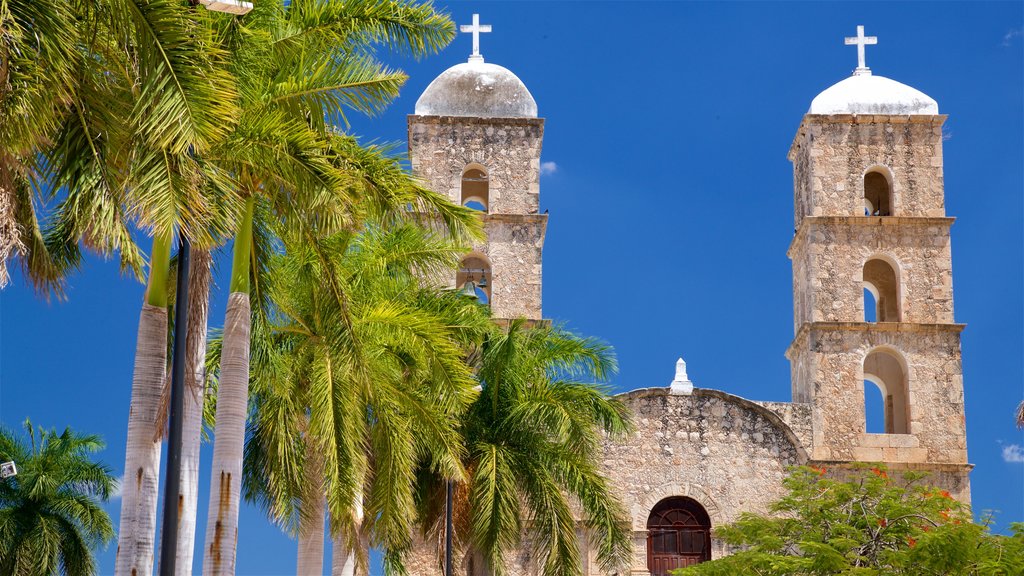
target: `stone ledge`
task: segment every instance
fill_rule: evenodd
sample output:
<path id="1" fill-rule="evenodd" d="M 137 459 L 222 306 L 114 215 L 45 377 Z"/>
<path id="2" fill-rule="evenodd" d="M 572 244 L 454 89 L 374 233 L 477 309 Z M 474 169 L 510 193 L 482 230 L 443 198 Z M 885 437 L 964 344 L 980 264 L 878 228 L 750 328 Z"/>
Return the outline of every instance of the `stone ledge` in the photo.
<path id="1" fill-rule="evenodd" d="M 815 330 L 824 331 L 863 332 L 876 332 L 928 333 L 945 332 L 958 334 L 966 328 L 966 324 L 960 323 L 939 324 L 935 323 L 880 322 L 805 322 L 798 330 L 786 352 L 786 357 L 792 360 L 792 355 L 800 344 L 809 338 L 810 333 Z"/>
<path id="2" fill-rule="evenodd" d="M 976 466 L 970 463 L 923 462 L 884 462 L 887 466 L 890 472 L 895 471 L 945 472 L 968 472 Z M 806 462 L 810 466 L 848 468 L 855 464 L 870 464 L 870 462 L 855 462 L 844 460 L 817 459 Z"/>
<path id="3" fill-rule="evenodd" d="M 494 213 L 481 213 L 482 220 L 485 222 L 501 222 L 525 224 L 538 223 L 546 225 L 548 218 L 548 214 L 538 214 Z"/>
<path id="4" fill-rule="evenodd" d="M 800 148 L 799 140 L 806 135 L 805 129 L 808 124 L 840 123 L 857 124 L 875 124 L 879 123 L 890 124 L 930 124 L 941 127 L 949 116 L 945 114 L 929 115 L 867 115 L 849 114 L 827 115 L 805 114 L 798 128 L 786 157 L 792 162 L 795 156 L 796 150 Z"/>
<path id="5" fill-rule="evenodd" d="M 817 225 L 877 226 L 882 227 L 913 227 L 941 226 L 949 228 L 955 223 L 956 217 L 913 216 L 803 216 L 787 250 L 787 255 L 791 260 L 798 245 L 803 243 L 809 233 L 809 229 Z"/>
<path id="6" fill-rule="evenodd" d="M 407 117 L 410 127 L 413 123 L 426 124 L 451 125 L 495 125 L 518 126 L 543 126 L 545 118 L 509 118 L 493 117 L 489 118 L 462 116 L 431 116 L 410 114 Z"/>

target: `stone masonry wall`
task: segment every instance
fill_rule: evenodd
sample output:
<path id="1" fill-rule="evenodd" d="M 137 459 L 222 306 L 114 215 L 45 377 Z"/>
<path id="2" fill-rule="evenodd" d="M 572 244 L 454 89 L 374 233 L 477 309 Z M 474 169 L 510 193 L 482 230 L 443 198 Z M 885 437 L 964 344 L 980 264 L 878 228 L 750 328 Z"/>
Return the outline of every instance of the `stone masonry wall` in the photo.
<path id="1" fill-rule="evenodd" d="M 806 325 L 801 329 L 787 353 L 793 367 L 794 397 L 813 402 L 813 439 L 812 460 L 963 464 L 967 463 L 959 332 L 964 326 L 952 324 L 905 324 L 819 323 Z M 905 361 L 908 380 L 909 434 L 865 434 L 864 379 L 863 363 L 868 352 L 877 347 L 898 351 Z"/>
<path id="2" fill-rule="evenodd" d="M 883 116 L 877 115 L 805 115 L 788 155 L 794 166 L 795 208 L 795 227 L 799 228 L 802 219 L 807 216 L 863 216 L 864 173 L 874 167 L 883 166 L 892 176 L 892 215 L 897 216 L 944 217 L 943 181 L 942 130 L 946 115 Z"/>
<path id="3" fill-rule="evenodd" d="M 793 262 L 795 332 L 806 322 L 824 321 L 835 322 L 864 322 L 863 272 L 865 261 L 880 256 L 894 264 L 898 279 L 898 294 L 903 322 L 930 323 L 953 323 L 952 269 L 949 231 L 953 218 L 856 217 L 812 217 L 805 219 L 789 250 L 789 255 Z"/>
<path id="4" fill-rule="evenodd" d="M 692 395 L 670 395 L 666 388 L 639 389 L 622 396 L 634 414 L 635 432 L 627 438 L 606 442 L 603 468 L 630 514 L 634 533 L 634 559 L 629 576 L 646 575 L 646 524 L 651 510 L 660 500 L 673 496 L 687 496 L 698 501 L 709 512 L 713 527 L 734 521 L 742 511 L 765 512 L 769 504 L 783 494 L 782 480 L 789 466 L 806 462 L 805 449 L 791 429 L 784 424 L 778 413 L 769 408 L 719 391 L 695 389 Z M 808 406 L 787 411 L 785 403 L 768 403 L 792 420 L 796 428 L 807 432 L 810 427 Z M 712 538 L 712 557 L 717 558 L 727 553 L 723 544 Z M 600 574 L 591 553 L 592 575 Z"/>
<path id="5" fill-rule="evenodd" d="M 420 116 L 410 115 L 408 121 L 408 139 L 413 173 L 424 181 L 431 190 L 448 196 L 455 203 L 461 203 L 461 185 L 463 172 L 469 163 L 478 163 L 487 169 L 489 181 L 489 214 L 535 214 L 539 212 L 539 190 L 540 158 L 543 135 L 543 119 L 521 118 L 485 118 Z"/>
<path id="6" fill-rule="evenodd" d="M 542 320 L 542 251 L 548 216 L 539 213 L 539 169 L 543 127 L 543 119 L 409 116 L 409 143 L 413 172 L 433 190 L 446 195 L 455 203 L 460 203 L 462 175 L 468 163 L 477 163 L 485 167 L 489 177 L 488 212 L 483 215 L 486 239 L 472 248 L 476 253 L 486 256 L 491 268 L 490 304 L 494 318 L 511 319 L 522 317 L 533 320 Z M 454 286 L 454 277 L 447 281 L 448 286 Z"/>

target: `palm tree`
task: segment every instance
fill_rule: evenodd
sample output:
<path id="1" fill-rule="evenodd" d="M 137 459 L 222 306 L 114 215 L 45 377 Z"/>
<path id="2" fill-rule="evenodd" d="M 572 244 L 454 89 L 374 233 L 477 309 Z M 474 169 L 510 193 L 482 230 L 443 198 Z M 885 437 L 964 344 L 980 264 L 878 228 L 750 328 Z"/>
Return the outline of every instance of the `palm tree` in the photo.
<path id="1" fill-rule="evenodd" d="M 256 5 L 249 34 L 236 33 L 238 26 L 226 30 L 225 45 L 234 48 L 234 66 L 241 83 L 243 114 L 238 137 L 258 143 L 265 137 L 292 142 L 316 142 L 321 137 L 332 153 L 343 139 L 333 138 L 326 122 L 342 116 L 342 106 L 372 115 L 397 96 L 405 75 L 385 69 L 372 58 L 368 47 L 382 41 L 421 56 L 448 43 L 454 31 L 450 19 L 436 14 L 430 6 L 401 1 L 385 2 L 359 0 L 351 2 L 267 2 Z M 235 232 L 230 292 L 225 322 L 215 430 L 210 509 L 204 559 L 204 574 L 233 574 L 244 434 L 248 404 L 249 350 L 251 323 L 250 287 L 253 229 L 258 197 L 263 196 L 278 214 L 289 213 L 287 221 L 303 227 L 307 217 L 321 224 L 345 225 L 349 206 L 361 199 L 338 192 L 359 191 L 328 165 L 309 170 L 309 157 L 296 157 L 290 148 L 272 151 L 277 165 L 266 169 L 268 150 L 258 145 L 246 149 L 231 145 L 223 147 L 222 159 L 237 166 L 245 210 Z"/>
<path id="2" fill-rule="evenodd" d="M 602 435 L 622 435 L 631 428 L 625 407 L 593 381 L 603 382 L 616 367 L 609 348 L 591 339 L 578 337 L 560 328 L 542 325 L 530 327 L 522 320 L 514 320 L 485 339 L 480 353 L 479 376 L 482 392 L 463 420 L 462 431 L 469 456 L 464 467 L 472 473 L 466 485 L 458 489 L 456 535 L 467 554 L 474 570 L 486 569 L 498 576 L 505 573 L 506 554 L 519 545 L 524 531 L 530 535 L 536 560 L 546 576 L 580 574 L 582 570 L 577 529 L 582 526 L 598 549 L 598 560 L 605 570 L 627 565 L 631 552 L 627 516 L 598 468 Z M 426 525 L 436 530 L 444 510 L 437 507 L 443 483 L 427 475 L 421 507 Z M 580 519 L 576 517 L 571 501 L 575 501 Z"/>
<path id="3" fill-rule="evenodd" d="M 41 160 L 49 142 L 57 133 L 62 114 L 70 100 L 74 72 L 80 61 L 76 44 L 79 38 L 75 23 L 75 11 L 71 2 L 64 0 L 41 2 L 30 0 L 11 0 L 0 5 L 0 290 L 9 282 L 8 261 L 11 256 L 19 256 L 28 276 L 40 289 L 60 292 L 59 276 L 48 256 L 36 212 L 40 189 L 37 178 L 43 167 Z"/>
<path id="4" fill-rule="evenodd" d="M 69 576 L 98 574 L 92 548 L 110 543 L 114 537 L 112 522 L 101 505 L 113 494 L 117 481 L 107 466 L 90 461 L 90 455 L 105 446 L 98 436 L 77 434 L 67 428 L 60 434 L 40 428 L 38 439 L 30 422 L 26 419 L 24 426 L 29 438 L 29 444 L 8 430 L 0 428 L 0 461 L 14 460 L 18 468 L 18 475 L 0 481 L 0 573 L 13 576 L 46 576 L 57 574 Z"/>
<path id="5" fill-rule="evenodd" d="M 342 233 L 314 244 L 289 245 L 287 254 L 275 259 L 278 281 L 272 293 L 277 313 L 268 344 L 253 381 L 256 408 L 246 450 L 246 497 L 263 505 L 274 519 L 298 531 L 300 552 L 298 573 L 321 573 L 325 506 L 329 512 L 335 543 L 335 571 L 343 564 L 353 565 L 362 552 L 360 541 L 370 541 L 384 549 L 399 551 L 409 546 L 416 467 L 424 459 L 445 476 L 461 478 L 460 449 L 454 423 L 474 396 L 472 374 L 462 359 L 462 343 L 477 337 L 489 327 L 489 318 L 479 308 L 452 292 L 439 292 L 419 286 L 416 274 L 451 271 L 463 249 L 442 237 L 411 224 L 392 224 L 386 228 L 371 225 L 358 235 Z M 326 268 L 320 254 L 329 254 Z"/>
<path id="6" fill-rule="evenodd" d="M 114 189 L 123 194 L 124 211 L 152 234 L 148 286 L 140 317 L 129 418 L 116 571 L 117 576 L 148 576 L 153 569 L 159 475 L 160 438 L 164 427 L 159 408 L 166 375 L 167 280 L 172 242 L 176 232 L 186 236 L 198 247 L 212 247 L 238 216 L 238 200 L 227 177 L 210 166 L 203 156 L 229 134 L 237 116 L 235 83 L 224 65 L 225 54 L 215 42 L 212 23 L 216 17 L 204 11 L 191 10 L 185 3 L 141 0 L 108 0 L 104 10 L 97 10 L 98 27 L 110 31 L 109 37 L 126 60 L 107 60 L 132 90 L 124 94 L 130 95 L 125 136 L 129 157 L 124 163 L 125 185 Z M 109 157 L 92 158 L 93 163 L 110 166 Z"/>

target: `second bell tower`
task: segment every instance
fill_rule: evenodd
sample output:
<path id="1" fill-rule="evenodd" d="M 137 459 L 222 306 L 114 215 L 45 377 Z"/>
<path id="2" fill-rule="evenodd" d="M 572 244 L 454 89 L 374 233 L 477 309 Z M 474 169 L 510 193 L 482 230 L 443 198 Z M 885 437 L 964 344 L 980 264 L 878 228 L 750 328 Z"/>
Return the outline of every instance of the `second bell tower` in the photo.
<path id="1" fill-rule="evenodd" d="M 795 337 L 787 353 L 792 365 L 793 400 L 813 405 L 813 439 L 811 460 L 880 462 L 945 471 L 960 480 L 951 484 L 969 499 L 960 340 L 963 325 L 954 323 L 950 231 L 954 220 L 944 214 L 942 126 L 947 116 L 940 115 L 935 101 L 913 88 L 873 74 L 861 63 L 852 76 L 819 94 L 805 116 L 788 155 L 794 166 L 795 234 L 788 253 L 793 263 Z M 882 393 L 883 428 L 869 432 L 866 425 L 865 388 L 873 385 Z"/>

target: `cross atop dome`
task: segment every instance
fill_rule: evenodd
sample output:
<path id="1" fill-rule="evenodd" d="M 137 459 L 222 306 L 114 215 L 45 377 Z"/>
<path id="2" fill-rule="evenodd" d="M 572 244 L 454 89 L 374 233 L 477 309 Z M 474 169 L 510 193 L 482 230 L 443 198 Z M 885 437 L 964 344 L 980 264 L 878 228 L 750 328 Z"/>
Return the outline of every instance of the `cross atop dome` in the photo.
<path id="1" fill-rule="evenodd" d="M 872 36 L 868 37 L 864 36 L 864 26 L 857 25 L 857 37 L 845 37 L 845 45 L 857 45 L 858 55 L 858 67 L 854 70 L 854 75 L 871 75 L 870 68 L 867 67 L 865 61 L 865 45 L 877 45 L 877 37 Z"/>
<path id="2" fill-rule="evenodd" d="M 472 25 L 460 25 L 460 32 L 465 33 L 472 33 L 473 37 L 473 51 L 469 59 L 470 62 L 483 62 L 483 58 L 479 51 L 479 33 L 490 33 L 492 29 L 491 25 L 480 25 L 479 20 L 479 15 L 474 13 L 472 17 Z"/>

